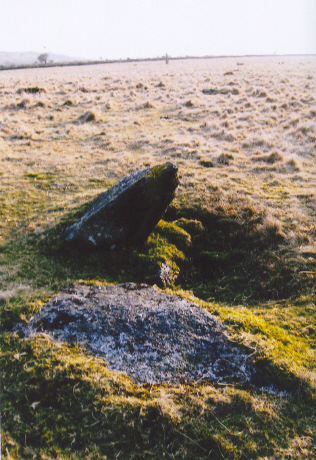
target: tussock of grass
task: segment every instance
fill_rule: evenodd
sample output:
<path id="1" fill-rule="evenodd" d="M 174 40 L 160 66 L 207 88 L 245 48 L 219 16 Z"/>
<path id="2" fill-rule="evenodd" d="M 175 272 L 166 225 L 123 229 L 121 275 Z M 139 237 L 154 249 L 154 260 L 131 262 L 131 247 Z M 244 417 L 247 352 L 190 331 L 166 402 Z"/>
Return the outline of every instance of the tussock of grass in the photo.
<path id="1" fill-rule="evenodd" d="M 200 160 L 199 164 L 200 163 L 203 167 L 209 168 L 214 167 L 214 163 L 210 160 Z"/>
<path id="2" fill-rule="evenodd" d="M 79 117 L 78 122 L 81 123 L 87 123 L 98 120 L 97 119 L 97 117 L 96 112 L 92 111 L 91 111 L 86 112 L 86 113 Z"/>
<path id="3" fill-rule="evenodd" d="M 270 154 L 265 156 L 261 156 L 253 158 L 254 161 L 261 161 L 265 162 L 269 164 L 273 164 L 275 163 L 283 160 L 283 155 L 278 152 L 274 152 Z"/>
<path id="4" fill-rule="evenodd" d="M 225 165 L 229 165 L 230 161 L 233 161 L 234 159 L 233 155 L 228 153 L 223 153 L 217 158 L 217 162 L 220 164 Z"/>
<path id="5" fill-rule="evenodd" d="M 140 106 L 136 108 L 138 109 L 136 110 L 140 110 L 144 109 L 146 110 L 148 109 L 152 109 L 156 107 L 149 101 L 146 102 Z"/>
<path id="6" fill-rule="evenodd" d="M 17 90 L 17 94 L 22 94 L 23 92 L 33 94 L 44 92 L 45 94 L 46 90 L 44 88 L 40 88 L 36 86 L 34 87 L 21 88 Z"/>
<path id="7" fill-rule="evenodd" d="M 291 258 L 291 243 L 288 241 L 281 222 L 276 218 L 264 212 L 260 213 L 248 206 L 235 212 L 234 208 L 226 211 L 219 207 L 212 211 L 205 209 L 194 208 L 178 209 L 170 207 L 165 218 L 173 220 L 183 216 L 199 221 L 204 231 L 198 235 L 194 235 L 194 230 L 185 229 L 192 235 L 192 244 L 186 254 L 190 261 L 187 268 L 182 273 L 181 283 L 187 289 L 192 289 L 200 298 L 234 302 L 247 301 L 263 299 L 277 299 L 295 296 L 305 292 L 311 292 L 312 284 L 307 281 L 297 274 L 298 269 L 302 271 L 313 266 L 313 260 L 308 261 Z"/>

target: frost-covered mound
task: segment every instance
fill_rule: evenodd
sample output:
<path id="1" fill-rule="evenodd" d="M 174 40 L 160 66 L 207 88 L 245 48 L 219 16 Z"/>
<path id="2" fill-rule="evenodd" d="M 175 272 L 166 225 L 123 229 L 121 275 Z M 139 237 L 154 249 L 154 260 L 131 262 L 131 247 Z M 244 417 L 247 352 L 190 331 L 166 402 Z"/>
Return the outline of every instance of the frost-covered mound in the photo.
<path id="1" fill-rule="evenodd" d="M 254 364 L 240 348 L 230 341 L 223 331 L 222 324 L 205 310 L 181 297 L 160 292 L 152 287 L 130 283 L 116 286 L 98 286 L 76 285 L 67 288 L 59 295 L 50 301 L 25 325 L 18 324 L 14 330 L 22 337 L 45 332 L 56 341 L 82 343 L 94 354 L 103 357 L 111 370 L 125 372 L 138 383 L 168 382 L 173 384 L 210 379 L 220 383 L 253 381 Z"/>

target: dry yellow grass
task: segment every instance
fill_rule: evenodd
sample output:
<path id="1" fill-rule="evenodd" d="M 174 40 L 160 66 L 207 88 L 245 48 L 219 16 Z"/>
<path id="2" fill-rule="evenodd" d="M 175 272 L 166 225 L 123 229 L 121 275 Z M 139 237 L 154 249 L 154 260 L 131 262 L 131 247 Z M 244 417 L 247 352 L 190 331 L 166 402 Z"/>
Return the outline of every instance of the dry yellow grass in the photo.
<path id="1" fill-rule="evenodd" d="M 284 221 L 303 214 L 307 227 L 311 227 L 315 178 L 316 107 L 315 96 L 315 57 L 278 58 L 244 58 L 244 66 L 238 66 L 235 58 L 225 59 L 174 61 L 167 66 L 162 62 L 45 69 L 33 69 L 1 72 L 1 172 L 3 180 L 14 171 L 17 181 L 25 174 L 35 171 L 64 173 L 65 181 L 79 176 L 84 185 L 90 178 L 116 180 L 138 168 L 170 160 L 178 165 L 182 179 L 177 200 L 193 195 L 199 199 L 209 200 L 214 189 L 224 201 L 231 197 L 269 207 L 281 215 Z M 220 89 L 224 94 L 202 94 L 203 89 Z M 207 169 L 200 161 L 212 161 L 215 168 Z M 20 90 L 36 87 L 45 90 L 33 93 Z M 237 94 L 223 92 L 233 88 Z M 92 118 L 85 120 L 89 112 Z"/>

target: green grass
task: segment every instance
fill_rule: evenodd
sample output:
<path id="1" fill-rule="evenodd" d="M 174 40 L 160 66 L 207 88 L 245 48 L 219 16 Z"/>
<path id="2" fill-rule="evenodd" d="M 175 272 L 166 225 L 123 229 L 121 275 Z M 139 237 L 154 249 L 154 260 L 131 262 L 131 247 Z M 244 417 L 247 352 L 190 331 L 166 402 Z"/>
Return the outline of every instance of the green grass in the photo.
<path id="1" fill-rule="evenodd" d="M 315 437 L 315 409 L 310 400 L 297 395 L 295 402 L 288 396 L 282 397 L 227 387 L 217 388 L 210 384 L 173 387 L 165 385 L 146 385 L 139 387 L 122 375 L 108 371 L 101 360 L 85 354 L 80 348 L 55 343 L 43 337 L 22 341 L 6 334 L 2 340 L 3 396 L 3 454 L 5 458 L 119 458 L 166 458 L 222 458 L 241 459 L 266 458 L 276 454 L 276 458 L 284 458 L 281 452 L 296 452 L 295 458 L 303 458 L 308 453 L 313 456 L 312 444 Z M 296 450 L 295 441 L 301 447 Z"/>

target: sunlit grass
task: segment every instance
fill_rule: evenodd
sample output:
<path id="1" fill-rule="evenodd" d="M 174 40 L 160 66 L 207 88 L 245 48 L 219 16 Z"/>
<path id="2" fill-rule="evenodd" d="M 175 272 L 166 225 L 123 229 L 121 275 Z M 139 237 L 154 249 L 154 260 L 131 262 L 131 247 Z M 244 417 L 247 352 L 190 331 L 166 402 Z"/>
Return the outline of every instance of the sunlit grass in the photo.
<path id="1" fill-rule="evenodd" d="M 85 354 L 80 348 L 57 344 L 44 337 L 34 338 L 25 342 L 7 336 L 2 343 L 2 365 L 5 370 L 3 415 L 7 421 L 3 435 L 5 457 L 18 458 L 31 458 L 35 455 L 44 458 L 89 458 L 116 457 L 120 451 L 123 458 L 159 458 L 176 455 L 180 458 L 220 458 L 224 455 L 228 458 L 259 458 L 273 455 L 277 445 L 280 452 L 291 448 L 291 440 L 299 438 L 305 439 L 305 455 L 312 451 L 314 409 L 311 404 L 297 396 L 295 404 L 289 396 L 283 397 L 227 387 L 217 388 L 210 384 L 173 387 L 166 385 L 150 385 L 139 387 L 121 374 L 108 372 L 101 360 Z"/>

